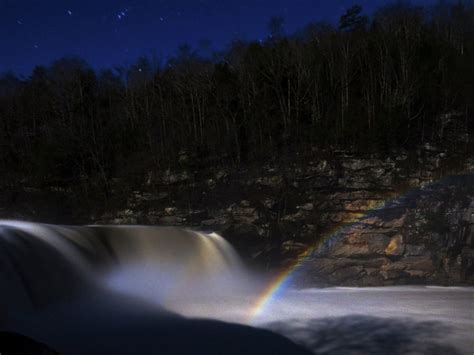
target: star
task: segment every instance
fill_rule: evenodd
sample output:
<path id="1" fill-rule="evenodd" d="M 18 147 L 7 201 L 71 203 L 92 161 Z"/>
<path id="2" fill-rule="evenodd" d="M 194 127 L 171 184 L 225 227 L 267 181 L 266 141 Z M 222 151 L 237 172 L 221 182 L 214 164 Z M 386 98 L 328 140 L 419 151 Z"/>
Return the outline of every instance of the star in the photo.
<path id="1" fill-rule="evenodd" d="M 118 20 L 124 19 L 128 14 L 129 9 L 125 9 L 120 11 L 117 13 L 117 16 Z"/>

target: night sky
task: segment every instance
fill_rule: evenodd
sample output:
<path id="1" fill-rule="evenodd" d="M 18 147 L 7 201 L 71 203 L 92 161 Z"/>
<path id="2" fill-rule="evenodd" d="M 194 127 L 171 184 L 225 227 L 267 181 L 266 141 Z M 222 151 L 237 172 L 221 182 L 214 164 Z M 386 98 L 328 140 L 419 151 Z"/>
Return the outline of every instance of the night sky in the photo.
<path id="1" fill-rule="evenodd" d="M 165 59 L 174 53 L 178 46 L 187 43 L 198 49 L 200 44 L 208 42 L 213 50 L 223 49 L 234 39 L 258 40 L 266 37 L 268 19 L 273 16 L 282 16 L 285 20 L 285 32 L 291 33 L 313 21 L 336 22 L 345 9 L 356 3 L 363 5 L 365 13 L 370 14 L 377 8 L 389 2 L 384 0 L 204 0 L 0 0 L 0 73 L 7 71 L 28 75 L 36 64 L 45 64 L 64 56 L 80 56 L 98 69 L 133 63 L 140 56 L 154 56 Z M 435 0 L 412 0 L 413 4 L 433 4 Z"/>

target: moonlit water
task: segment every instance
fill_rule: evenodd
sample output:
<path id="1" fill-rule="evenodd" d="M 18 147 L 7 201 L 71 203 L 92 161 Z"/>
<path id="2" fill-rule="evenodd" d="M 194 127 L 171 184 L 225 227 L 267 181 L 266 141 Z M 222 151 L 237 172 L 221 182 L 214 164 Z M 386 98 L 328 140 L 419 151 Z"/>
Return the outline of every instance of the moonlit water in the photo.
<path id="1" fill-rule="evenodd" d="M 116 354 L 132 354 L 135 350 L 125 349 L 124 344 L 153 344 L 168 339 L 171 335 L 164 335 L 171 327 L 173 335 L 180 337 L 175 346 L 187 343 L 180 339 L 201 330 L 196 351 L 214 342 L 204 341 L 218 330 L 232 335 L 244 331 L 250 344 L 257 342 L 261 347 L 253 353 L 273 352 L 270 345 L 282 349 L 289 344 L 277 345 L 279 338 L 262 341 L 249 341 L 253 334 L 250 328 L 235 329 L 223 323 L 195 323 L 192 319 L 211 319 L 269 329 L 291 339 L 305 348 L 320 354 L 394 353 L 452 353 L 471 354 L 474 347 L 474 289 L 467 287 L 414 287 L 295 289 L 278 290 L 278 294 L 266 302 L 262 295 L 271 278 L 249 274 L 229 244 L 217 235 L 200 233 L 174 228 L 128 227 L 63 227 L 0 221 L 0 283 L 2 294 L 0 301 L 0 329 L 14 330 L 32 336 L 68 353 L 81 354 L 112 351 Z M 91 341 L 98 333 L 100 340 L 96 343 Z M 191 326 L 191 333 L 179 331 Z M 167 353 L 174 354 L 172 347 Z M 190 340 L 196 342 L 197 335 Z"/>
<path id="2" fill-rule="evenodd" d="M 314 288 L 299 290 L 291 288 L 281 293 L 277 298 L 267 304 L 257 316 L 254 308 L 259 296 L 255 290 L 262 286 L 255 281 L 252 288 L 252 282 L 239 280 L 230 293 L 224 283 L 221 293 L 212 293 L 205 295 L 181 294 L 168 301 L 167 308 L 189 317 L 209 318 L 278 330 L 284 335 L 289 332 L 282 324 L 293 326 L 304 327 L 319 321 L 318 327 L 326 327 L 325 321 L 329 319 L 341 319 L 350 323 L 352 317 L 367 316 L 400 321 L 401 326 L 412 324 L 415 332 L 420 327 L 414 322 L 439 324 L 442 328 L 440 332 L 421 341 L 451 344 L 464 354 L 471 354 L 474 349 L 474 288 L 470 287 L 408 286 L 359 288 L 351 287 Z M 148 279 L 132 278 L 132 274 L 117 274 L 109 279 L 110 287 L 141 296 L 151 302 L 159 302 L 154 296 L 153 287 L 159 287 Z M 373 331 L 370 327 L 371 319 L 367 319 L 363 326 L 369 326 L 368 331 Z M 315 336 L 312 332 L 307 336 Z M 306 339 L 300 341 L 305 344 Z M 342 329 L 338 323 L 337 328 Z"/>
<path id="3" fill-rule="evenodd" d="M 380 317 L 386 319 L 398 319 L 402 321 L 435 322 L 447 327 L 434 340 L 453 344 L 465 353 L 470 354 L 474 349 L 474 288 L 453 287 L 447 288 L 441 287 L 402 286 L 398 287 L 348 288 L 311 289 L 298 291 L 289 291 L 275 301 L 255 322 L 261 324 L 272 322 L 290 322 L 295 319 L 300 323 L 305 321 L 337 317 L 360 316 Z"/>
<path id="4" fill-rule="evenodd" d="M 349 319 L 353 316 L 362 316 L 379 317 L 383 319 L 399 320 L 403 324 L 410 322 L 435 322 L 446 327 L 433 337 L 422 341 L 433 341 L 451 344 L 463 353 L 471 354 L 474 347 L 474 287 L 409 286 L 356 288 L 352 287 L 314 288 L 300 290 L 290 287 L 286 290 L 281 290 L 278 296 L 267 302 L 259 310 L 255 309 L 261 297 L 264 287 L 269 281 L 247 275 L 241 270 L 233 275 L 223 275 L 219 278 L 208 280 L 209 284 L 187 284 L 194 292 L 177 292 L 165 301 L 158 296 L 161 292 L 163 281 L 156 277 L 160 272 L 142 267 L 130 267 L 123 270 L 115 270 L 104 279 L 109 288 L 115 290 L 140 297 L 150 302 L 163 305 L 168 309 L 188 317 L 208 318 L 272 329 L 281 324 L 304 326 L 311 322 L 333 319 Z M 280 332 L 285 335 L 286 328 Z"/>

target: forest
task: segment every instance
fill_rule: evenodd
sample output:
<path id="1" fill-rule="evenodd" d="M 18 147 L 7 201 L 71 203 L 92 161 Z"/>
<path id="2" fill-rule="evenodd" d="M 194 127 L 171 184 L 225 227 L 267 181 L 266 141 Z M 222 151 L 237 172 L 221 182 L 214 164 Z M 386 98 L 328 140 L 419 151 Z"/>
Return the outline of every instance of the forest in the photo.
<path id="1" fill-rule="evenodd" d="M 9 72 L 0 75 L 0 186 L 8 189 L 23 184 L 97 185 L 105 190 L 114 178 L 134 180 L 142 178 L 149 172 L 177 168 L 186 163 L 180 158 L 187 153 L 189 164 L 210 166 L 226 164 L 237 166 L 278 159 L 296 153 L 303 155 L 320 151 L 349 150 L 355 152 L 385 152 L 403 148 L 409 150 L 426 143 L 467 151 L 472 148 L 474 89 L 474 5 L 461 2 L 451 4 L 443 2 L 431 8 L 416 7 L 403 1 L 379 9 L 373 16 L 365 16 L 362 7 L 355 5 L 342 14 L 338 24 L 311 23 L 295 33 L 286 33 L 283 18 L 275 17 L 268 22 L 268 36 L 262 41 L 233 41 L 225 50 L 205 55 L 201 50 L 182 45 L 173 57 L 166 60 L 144 57 L 131 66 L 98 71 L 79 58 L 62 58 L 47 66 L 37 66 L 27 78 Z"/>

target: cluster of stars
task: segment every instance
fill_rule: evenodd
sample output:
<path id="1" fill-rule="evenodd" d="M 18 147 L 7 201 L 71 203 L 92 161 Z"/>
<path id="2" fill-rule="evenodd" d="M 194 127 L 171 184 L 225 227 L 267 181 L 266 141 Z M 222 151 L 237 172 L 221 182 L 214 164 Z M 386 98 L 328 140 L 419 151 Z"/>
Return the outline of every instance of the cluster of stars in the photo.
<path id="1" fill-rule="evenodd" d="M 128 15 L 128 11 L 130 10 L 126 9 L 123 9 L 125 10 L 121 11 L 117 14 L 117 18 L 118 20 L 122 20 L 124 18 Z"/>
<path id="2" fill-rule="evenodd" d="M 15 48 L 19 47 L 42 53 L 41 60 L 55 59 L 66 53 L 79 53 L 95 64 L 105 65 L 114 62 L 117 52 L 129 61 L 156 46 L 163 52 L 163 56 L 172 55 L 179 44 L 190 41 L 191 46 L 199 45 L 200 51 L 211 53 L 213 46 L 197 44 L 198 39 L 211 37 L 217 48 L 221 47 L 230 41 L 241 38 L 265 42 L 267 30 L 265 23 L 271 16 L 280 14 L 288 20 L 288 29 L 313 20 L 310 14 L 329 13 L 329 9 L 340 14 L 339 7 L 355 0 L 324 1 L 320 0 L 297 0 L 297 7 L 294 0 L 259 0 L 252 1 L 230 0 L 127 0 L 121 1 L 111 0 L 89 1 L 72 0 L 66 1 L 32 1 L 36 6 L 17 0 L 25 6 L 6 8 L 11 12 L 0 11 L 0 23 L 5 23 L 18 33 L 24 35 L 25 43 L 16 42 L 6 34 L 12 31 L 3 31 L 1 38 L 8 42 L 12 52 L 19 53 Z M 15 58 L 8 66 L 17 68 L 20 62 L 28 62 L 28 66 L 35 64 L 38 58 L 15 54 Z M 358 0 L 358 2 L 388 2 L 392 0 Z M 74 39 L 86 39 L 75 45 Z M 107 43 L 109 50 L 97 43 Z M 420 3 L 434 0 L 415 0 Z M 93 35 L 94 41 L 86 40 Z M 78 25 L 82 25 L 81 31 L 77 30 Z M 59 2 L 64 4 L 58 7 Z"/>

